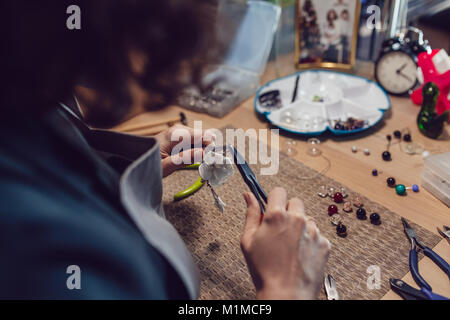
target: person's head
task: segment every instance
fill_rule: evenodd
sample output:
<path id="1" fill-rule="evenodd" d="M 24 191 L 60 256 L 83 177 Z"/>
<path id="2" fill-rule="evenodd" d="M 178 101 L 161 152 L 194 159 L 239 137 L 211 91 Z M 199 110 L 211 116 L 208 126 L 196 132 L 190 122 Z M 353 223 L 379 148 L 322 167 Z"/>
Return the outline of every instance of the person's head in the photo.
<path id="1" fill-rule="evenodd" d="M 333 9 L 332 9 L 328 11 L 327 16 L 327 22 L 328 20 L 329 24 L 332 24 L 336 19 L 337 21 L 338 17 L 336 11 Z"/>
<path id="2" fill-rule="evenodd" d="M 349 11 L 345 9 L 341 12 L 340 18 L 346 21 L 350 20 L 349 19 Z"/>
<path id="3" fill-rule="evenodd" d="M 200 70 L 206 59 L 207 48 L 211 45 L 209 34 L 215 6 L 214 0 L 79 0 L 75 1 L 59 0 L 41 0 L 37 1 L 15 0 L 0 2 L 1 17 L 0 21 L 2 48 L 0 67 L 1 86 L 0 93 L 0 111 L 6 108 L 22 108 L 26 111 L 35 111 L 39 114 L 56 107 L 58 103 L 71 96 L 77 84 L 85 84 L 95 90 L 95 98 L 86 114 L 87 121 L 95 125 L 108 126 L 116 123 L 128 113 L 131 105 L 130 84 L 137 85 L 148 91 L 150 108 L 169 104 L 184 85 L 194 83 L 200 79 Z M 74 4 L 80 8 L 81 29 L 69 30 L 66 23 L 73 12 L 67 13 L 67 8 Z"/>

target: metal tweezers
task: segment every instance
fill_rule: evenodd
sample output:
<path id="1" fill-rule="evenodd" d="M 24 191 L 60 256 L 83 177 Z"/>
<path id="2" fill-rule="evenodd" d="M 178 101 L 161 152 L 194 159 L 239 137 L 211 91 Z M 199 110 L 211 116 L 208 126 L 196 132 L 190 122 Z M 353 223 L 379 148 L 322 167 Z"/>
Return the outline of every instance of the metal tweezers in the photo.
<path id="1" fill-rule="evenodd" d="M 228 146 L 233 152 L 234 161 L 242 177 L 250 189 L 257 199 L 261 209 L 261 213 L 265 213 L 265 204 L 267 204 L 267 196 L 258 181 L 256 176 L 247 163 L 244 158 L 238 151 L 234 146 Z"/>

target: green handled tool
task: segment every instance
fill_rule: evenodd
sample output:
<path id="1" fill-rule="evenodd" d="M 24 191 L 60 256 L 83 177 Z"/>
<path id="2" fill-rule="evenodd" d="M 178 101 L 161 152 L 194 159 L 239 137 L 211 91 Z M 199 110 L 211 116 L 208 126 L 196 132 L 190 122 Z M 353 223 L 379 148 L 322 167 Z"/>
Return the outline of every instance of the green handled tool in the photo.
<path id="1" fill-rule="evenodd" d="M 206 182 L 200 177 L 199 177 L 197 181 L 185 190 L 179 192 L 174 195 L 174 201 L 179 201 L 189 197 L 201 189 Z M 197 163 L 190 165 L 183 168 L 180 170 L 198 170 L 200 163 Z"/>

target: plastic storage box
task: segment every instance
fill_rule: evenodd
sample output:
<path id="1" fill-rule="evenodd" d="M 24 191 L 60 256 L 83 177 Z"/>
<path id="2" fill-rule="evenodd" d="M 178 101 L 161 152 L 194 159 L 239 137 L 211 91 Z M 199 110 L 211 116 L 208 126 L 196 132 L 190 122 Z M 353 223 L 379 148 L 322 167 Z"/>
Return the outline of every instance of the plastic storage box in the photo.
<path id="1" fill-rule="evenodd" d="M 213 85 L 211 92 L 201 93 L 195 88 L 188 89 L 180 97 L 178 101 L 181 106 L 199 112 L 204 112 L 217 117 L 222 117 L 248 98 L 255 94 L 260 83 L 260 77 L 265 69 L 272 46 L 275 33 L 281 12 L 281 7 L 262 1 L 248 1 L 243 4 L 230 1 L 222 1 L 219 10 L 217 21 L 218 38 L 223 38 L 225 34 L 234 32 L 234 36 L 230 39 L 225 47 L 226 53 L 222 62 L 215 66 L 212 71 L 204 77 L 203 82 L 205 86 Z"/>
<path id="2" fill-rule="evenodd" d="M 422 174 L 422 186 L 437 198 L 443 202 L 450 207 L 450 153 L 440 154 L 431 156 L 425 159 L 425 165 Z"/>

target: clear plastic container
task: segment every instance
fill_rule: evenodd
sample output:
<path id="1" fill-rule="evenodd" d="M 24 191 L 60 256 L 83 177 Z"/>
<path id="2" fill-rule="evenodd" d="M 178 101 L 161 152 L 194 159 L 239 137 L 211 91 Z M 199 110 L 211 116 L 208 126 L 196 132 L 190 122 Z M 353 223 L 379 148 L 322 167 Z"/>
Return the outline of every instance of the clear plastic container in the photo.
<path id="1" fill-rule="evenodd" d="M 214 83 L 212 91 L 201 94 L 195 89 L 186 90 L 179 99 L 180 105 L 189 109 L 200 112 L 204 112 L 217 117 L 222 117 L 248 98 L 255 94 L 259 85 L 260 78 L 265 69 L 272 46 L 274 35 L 276 31 L 281 11 L 280 7 L 264 1 L 249 1 L 245 4 L 228 1 L 222 1 L 218 11 L 218 36 L 223 38 L 224 32 L 235 29 L 234 35 L 227 46 L 223 61 L 218 65 L 214 67 L 212 72 L 208 73 L 203 80 L 206 86 Z"/>
<path id="2" fill-rule="evenodd" d="M 437 198 L 443 202 L 450 207 L 450 153 L 440 154 L 431 156 L 425 159 L 425 164 L 424 169 L 422 173 L 422 186 Z"/>

